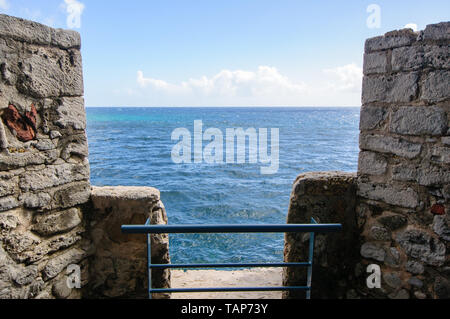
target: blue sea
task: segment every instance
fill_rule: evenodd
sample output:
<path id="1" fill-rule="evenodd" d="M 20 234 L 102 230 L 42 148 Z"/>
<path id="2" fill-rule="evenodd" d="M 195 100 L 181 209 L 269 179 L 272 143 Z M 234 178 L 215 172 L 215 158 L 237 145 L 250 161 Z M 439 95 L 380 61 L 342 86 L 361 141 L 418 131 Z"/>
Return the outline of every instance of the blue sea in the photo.
<path id="1" fill-rule="evenodd" d="M 87 107 L 87 115 L 92 185 L 100 186 L 133 185 L 159 188 L 167 212 L 169 224 L 246 224 L 285 223 L 293 180 L 302 172 L 337 170 L 352 172 L 357 170 L 359 122 L 359 108 L 149 108 L 135 108 Z M 272 175 L 262 175 L 260 171 L 262 164 L 209 164 L 205 163 L 175 164 L 171 157 L 172 148 L 179 142 L 171 140 L 172 132 L 177 128 L 185 128 L 194 134 L 194 120 L 203 120 L 203 129 L 218 128 L 225 134 L 226 128 L 269 128 L 279 128 L 279 171 Z M 283 234 L 277 234 L 192 234 L 186 235 L 170 235 L 170 254 L 173 263 L 194 262 L 281 262 L 283 258 Z"/>

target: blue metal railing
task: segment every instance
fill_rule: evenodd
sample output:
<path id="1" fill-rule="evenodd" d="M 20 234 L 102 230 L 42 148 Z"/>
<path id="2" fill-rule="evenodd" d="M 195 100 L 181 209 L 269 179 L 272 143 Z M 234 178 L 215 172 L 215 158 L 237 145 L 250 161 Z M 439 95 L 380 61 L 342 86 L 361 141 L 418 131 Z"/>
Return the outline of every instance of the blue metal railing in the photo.
<path id="1" fill-rule="evenodd" d="M 306 298 L 310 300 L 311 294 L 315 233 L 323 233 L 340 231 L 342 228 L 342 224 L 318 224 L 312 217 L 311 224 L 258 225 L 154 225 L 150 225 L 150 219 L 143 225 L 122 225 L 122 232 L 128 234 L 147 234 L 148 285 L 149 300 L 152 298 L 152 293 L 182 293 L 205 292 L 221 292 L 226 291 L 230 292 L 247 291 L 281 291 L 302 290 L 306 291 Z M 298 233 L 300 232 L 310 232 L 309 247 L 309 256 L 307 262 L 275 263 L 226 263 L 204 264 L 151 264 L 151 234 L 196 233 Z M 201 268 L 237 268 L 235 267 L 244 268 L 267 267 L 308 267 L 306 286 L 253 287 L 231 287 L 209 288 L 152 288 L 152 269 L 172 269 Z"/>

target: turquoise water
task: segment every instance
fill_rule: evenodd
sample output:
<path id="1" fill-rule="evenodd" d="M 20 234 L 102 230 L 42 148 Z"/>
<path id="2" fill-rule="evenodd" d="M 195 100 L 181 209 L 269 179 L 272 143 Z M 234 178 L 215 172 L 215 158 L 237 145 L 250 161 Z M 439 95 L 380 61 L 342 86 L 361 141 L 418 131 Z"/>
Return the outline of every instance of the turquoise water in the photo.
<path id="1" fill-rule="evenodd" d="M 285 223 L 292 183 L 301 172 L 332 170 L 353 171 L 357 169 L 359 122 L 359 108 L 87 108 L 88 132 L 92 184 L 99 186 L 134 185 L 155 187 L 159 189 L 168 214 L 169 224 L 184 224 Z M 225 133 L 226 128 L 279 128 L 280 141 L 279 170 L 275 175 L 262 175 L 260 171 L 261 163 L 253 164 L 174 164 L 171 157 L 172 148 L 178 142 L 170 140 L 173 130 L 182 127 L 194 132 L 194 120 L 202 120 L 204 129 L 217 127 Z M 246 234 L 184 235 L 170 235 L 170 253 L 173 262 L 271 262 L 282 261 L 283 251 L 283 234 Z"/>

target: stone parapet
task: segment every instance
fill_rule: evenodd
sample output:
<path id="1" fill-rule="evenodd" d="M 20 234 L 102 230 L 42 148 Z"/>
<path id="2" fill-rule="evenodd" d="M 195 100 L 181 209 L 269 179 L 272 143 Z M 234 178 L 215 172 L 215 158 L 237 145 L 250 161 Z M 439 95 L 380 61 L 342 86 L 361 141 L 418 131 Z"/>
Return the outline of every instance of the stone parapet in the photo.
<path id="1" fill-rule="evenodd" d="M 94 248 L 93 254 L 89 260 L 89 283 L 86 289 L 85 297 L 92 298 L 147 298 L 147 235 L 129 235 L 121 233 L 121 226 L 126 224 L 143 225 L 149 217 L 152 224 L 167 224 L 167 217 L 164 206 L 160 199 L 160 194 L 158 190 L 150 187 L 93 187 L 89 208 L 89 236 Z M 169 241 L 167 233 L 158 235 L 152 235 L 151 245 L 152 251 L 152 263 L 159 264 L 170 263 L 169 252 Z M 153 288 L 170 288 L 170 270 L 153 269 L 152 274 L 152 282 Z M 154 294 L 154 298 L 169 298 L 167 294 Z"/>
<path id="2" fill-rule="evenodd" d="M 358 237 L 357 221 L 355 216 L 356 194 L 356 174 L 340 172 L 313 172 L 299 175 L 294 184 L 291 195 L 287 223 L 309 224 L 312 216 L 319 223 L 341 223 L 344 230 L 338 233 L 322 234 L 316 234 L 316 240 L 314 258 L 312 298 L 341 298 L 346 295 L 348 286 L 354 281 L 353 267 L 359 257 L 357 249 Z M 299 262 L 308 260 L 309 246 L 309 233 L 292 234 L 288 233 L 285 237 L 284 262 Z M 304 286 L 306 281 L 307 268 L 292 267 L 283 269 L 283 285 L 290 286 Z M 305 298 L 305 292 L 291 292 L 283 293 L 284 298 Z"/>
<path id="3" fill-rule="evenodd" d="M 8 16 L 1 14 L 0 19 L 0 219 L 0 298 L 81 298 L 81 290 L 67 287 L 67 266 L 74 265 L 80 266 L 80 285 L 86 285 L 87 264 L 86 259 L 91 251 L 91 243 L 84 237 L 86 226 L 86 212 L 82 208 L 90 196 L 88 145 L 85 131 L 86 123 L 83 95 L 83 79 L 80 49 L 80 37 L 77 32 L 50 28 L 34 22 Z"/>

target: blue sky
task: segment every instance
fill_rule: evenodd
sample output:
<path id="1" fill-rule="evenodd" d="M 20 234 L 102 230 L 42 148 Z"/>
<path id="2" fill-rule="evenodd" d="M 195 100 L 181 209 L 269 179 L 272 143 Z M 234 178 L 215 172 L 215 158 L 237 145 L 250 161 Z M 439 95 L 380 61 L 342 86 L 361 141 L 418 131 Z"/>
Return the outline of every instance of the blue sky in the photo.
<path id="1" fill-rule="evenodd" d="M 96 0 L 0 0 L 0 12 L 37 21 L 54 27 L 74 29 L 81 32 L 86 106 L 305 106 L 360 106 L 361 72 L 365 39 L 414 23 L 420 31 L 428 24 L 449 20 L 450 1 L 373 1 L 229 0 L 166 0 L 162 1 L 142 0 L 118 1 Z M 368 25 L 367 20 L 374 17 L 375 11 L 366 9 L 374 3 L 380 11 L 378 25 Z"/>

